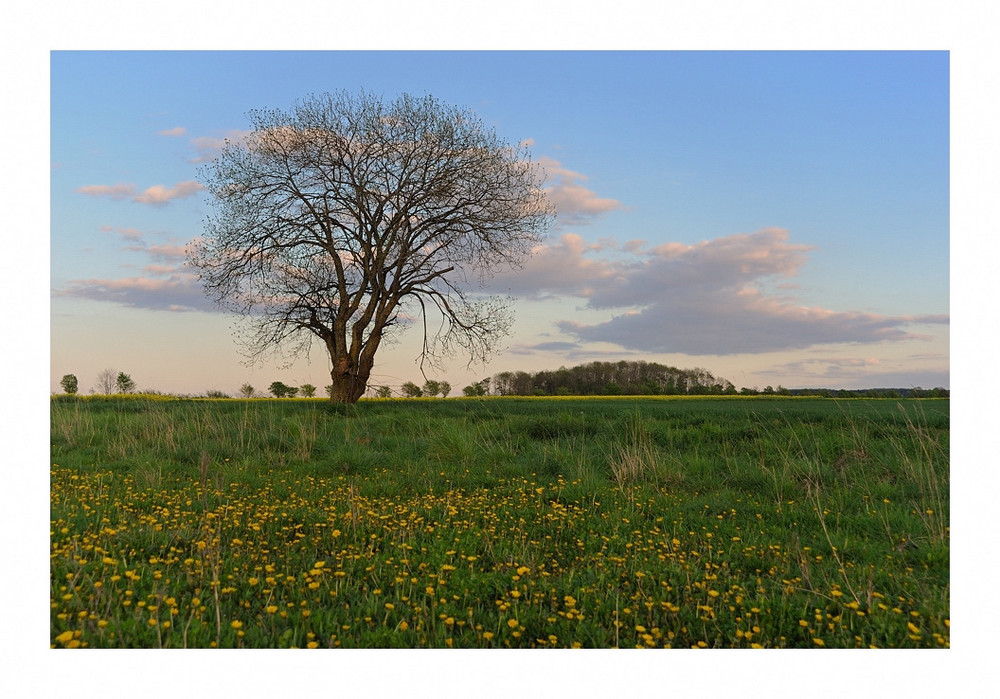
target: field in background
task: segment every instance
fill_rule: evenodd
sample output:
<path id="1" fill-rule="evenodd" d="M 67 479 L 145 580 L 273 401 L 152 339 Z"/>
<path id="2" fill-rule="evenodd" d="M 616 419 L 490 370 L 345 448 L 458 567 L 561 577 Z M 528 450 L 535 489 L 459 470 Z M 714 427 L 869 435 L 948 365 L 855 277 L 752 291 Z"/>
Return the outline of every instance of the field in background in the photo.
<path id="1" fill-rule="evenodd" d="M 794 398 L 525 398 L 373 400 L 344 408 L 318 400 L 181 400 L 91 397 L 53 400 L 51 408 L 51 640 L 54 647 L 947 647 L 949 643 L 949 400 L 845 400 Z"/>

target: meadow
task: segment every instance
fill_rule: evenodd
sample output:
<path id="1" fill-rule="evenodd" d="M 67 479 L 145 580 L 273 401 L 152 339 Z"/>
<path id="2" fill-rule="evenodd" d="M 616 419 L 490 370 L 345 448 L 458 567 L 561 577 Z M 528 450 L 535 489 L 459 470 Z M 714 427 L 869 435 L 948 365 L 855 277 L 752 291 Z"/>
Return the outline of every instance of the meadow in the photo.
<path id="1" fill-rule="evenodd" d="M 152 396 L 54 397 L 51 404 L 51 646 L 57 648 L 665 648 L 949 648 L 949 400 L 894 400 L 761 397 L 385 399 L 338 407 L 320 399 L 183 400 Z"/>

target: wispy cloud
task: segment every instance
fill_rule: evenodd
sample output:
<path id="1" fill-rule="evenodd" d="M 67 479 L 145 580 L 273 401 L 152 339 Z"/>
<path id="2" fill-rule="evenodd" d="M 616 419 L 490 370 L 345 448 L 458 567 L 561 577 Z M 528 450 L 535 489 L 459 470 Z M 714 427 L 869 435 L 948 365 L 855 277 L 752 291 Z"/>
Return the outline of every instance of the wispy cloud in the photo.
<path id="1" fill-rule="evenodd" d="M 105 232 L 112 232 L 117 234 L 130 241 L 141 241 L 145 236 L 144 232 L 134 228 L 118 228 L 111 226 L 102 226 L 101 230 Z"/>
<path id="2" fill-rule="evenodd" d="M 99 197 L 107 197 L 116 200 L 128 199 L 135 196 L 136 189 L 134 184 L 121 183 L 113 185 L 88 185 L 78 188 L 77 192 L 88 196 Z"/>
<path id="3" fill-rule="evenodd" d="M 136 308 L 173 311 L 220 311 L 218 307 L 206 298 L 195 273 L 186 266 L 186 245 L 174 243 L 148 243 L 144 233 L 135 229 L 123 229 L 104 226 L 102 230 L 121 234 L 129 243 L 122 249 L 140 254 L 146 258 L 146 264 L 142 265 L 143 276 L 116 279 L 96 278 L 70 280 L 63 288 L 52 291 L 54 296 L 86 299 L 109 302 Z M 123 265 L 134 268 L 136 264 Z"/>
<path id="4" fill-rule="evenodd" d="M 893 316 L 802 306 L 789 297 L 768 295 L 761 289 L 767 280 L 796 276 L 812 247 L 788 242 L 788 232 L 774 227 L 751 234 L 738 234 L 690 245 L 671 243 L 650 247 L 640 240 L 617 246 L 611 241 L 588 243 L 579 236 L 568 233 L 551 245 L 541 246 L 522 272 L 496 280 L 518 295 L 536 299 L 561 296 L 582 298 L 590 309 L 619 309 L 623 312 L 604 323 L 586 324 L 571 320 L 557 321 L 558 329 L 582 342 L 609 342 L 634 351 L 699 355 L 724 355 L 794 349 L 834 343 L 866 343 L 918 338 L 906 329 L 911 325 L 947 323 L 949 317 L 936 315 Z"/>
<path id="5" fill-rule="evenodd" d="M 546 157 L 538 159 L 539 164 L 545 171 L 550 184 L 543 189 L 556 209 L 559 225 L 584 225 L 607 212 L 625 208 L 618 200 L 599 197 L 596 193 L 584 186 L 582 182 L 587 180 L 587 176 L 564 168 L 559 161 Z"/>
<path id="6" fill-rule="evenodd" d="M 897 361 L 865 357 L 841 357 L 821 356 L 775 365 L 756 372 L 759 376 L 789 383 L 798 387 L 830 386 L 843 388 L 908 387 L 920 386 L 926 388 L 949 385 L 949 373 L 946 358 L 941 357 L 941 364 L 909 366 Z"/>
<path id="7" fill-rule="evenodd" d="M 192 180 L 178 183 L 172 187 L 165 187 L 161 185 L 155 185 L 147 189 L 141 194 L 137 196 L 132 200 L 138 203 L 161 206 L 175 199 L 183 199 L 191 196 L 205 188 L 196 181 Z"/>
<path id="8" fill-rule="evenodd" d="M 128 199 L 134 202 L 147 205 L 162 206 L 173 200 L 187 198 L 204 189 L 202 185 L 196 181 L 191 180 L 178 183 L 171 187 L 160 185 L 151 186 L 139 194 L 135 185 L 130 183 L 121 183 L 113 185 L 88 185 L 78 188 L 77 192 L 88 196 L 99 197 L 106 197 L 116 200 Z"/>
<path id="9" fill-rule="evenodd" d="M 553 341 L 528 345 L 522 344 L 514 346 L 508 349 L 508 353 L 519 355 L 533 355 L 542 352 L 566 352 L 581 348 L 580 343 L 572 342 Z"/>
<path id="10" fill-rule="evenodd" d="M 195 274 L 160 268 L 151 271 L 158 277 L 136 277 L 117 279 L 93 279 L 75 280 L 68 283 L 66 288 L 56 291 L 54 295 L 117 303 L 128 307 L 170 311 L 215 311 L 219 310 L 204 294 Z"/>
<path id="11" fill-rule="evenodd" d="M 178 126 L 173 128 L 164 130 L 158 132 L 158 135 L 170 137 L 179 137 L 184 135 L 188 132 L 184 127 Z"/>
<path id="12" fill-rule="evenodd" d="M 220 137 L 199 137 L 193 138 L 189 141 L 197 153 L 195 157 L 191 159 L 191 163 L 203 163 L 208 162 L 216 158 L 227 141 L 237 142 L 243 142 L 251 132 L 244 130 L 232 130 Z"/>

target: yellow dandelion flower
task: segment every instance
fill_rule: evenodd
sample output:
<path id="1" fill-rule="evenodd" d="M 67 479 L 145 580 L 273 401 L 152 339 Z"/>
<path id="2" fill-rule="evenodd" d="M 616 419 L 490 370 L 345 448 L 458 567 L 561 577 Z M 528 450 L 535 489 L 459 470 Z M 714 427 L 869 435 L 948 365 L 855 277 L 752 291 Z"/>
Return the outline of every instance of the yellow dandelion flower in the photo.
<path id="1" fill-rule="evenodd" d="M 242 628 L 243 625 L 241 621 L 237 620 L 233 620 L 230 625 L 233 629 L 238 629 Z"/>
<path id="2" fill-rule="evenodd" d="M 518 625 L 518 621 L 515 619 L 509 619 L 507 622 L 508 627 L 512 628 L 516 628 Z"/>
<path id="3" fill-rule="evenodd" d="M 825 646 L 825 644 L 823 640 L 819 638 L 813 638 L 813 643 L 818 646 Z"/>
<path id="4" fill-rule="evenodd" d="M 55 640 L 65 644 L 73 638 L 73 631 L 66 631 L 58 635 L 57 635 Z"/>

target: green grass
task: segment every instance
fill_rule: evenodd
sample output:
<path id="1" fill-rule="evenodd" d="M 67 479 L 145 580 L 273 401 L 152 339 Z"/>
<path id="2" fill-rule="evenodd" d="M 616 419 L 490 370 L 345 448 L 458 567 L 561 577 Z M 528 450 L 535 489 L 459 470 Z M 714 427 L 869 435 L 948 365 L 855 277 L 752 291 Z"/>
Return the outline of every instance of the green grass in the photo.
<path id="1" fill-rule="evenodd" d="M 772 647 L 947 647 L 949 643 L 949 400 L 852 400 L 765 398 L 372 400 L 345 408 L 317 400 L 167 400 L 138 398 L 54 399 L 51 408 L 51 642 L 54 647 Z"/>

